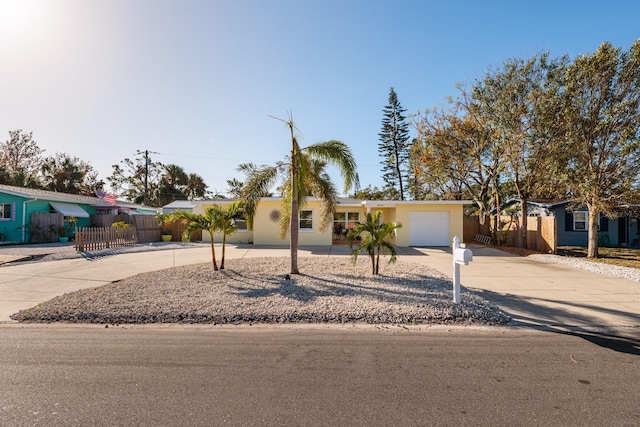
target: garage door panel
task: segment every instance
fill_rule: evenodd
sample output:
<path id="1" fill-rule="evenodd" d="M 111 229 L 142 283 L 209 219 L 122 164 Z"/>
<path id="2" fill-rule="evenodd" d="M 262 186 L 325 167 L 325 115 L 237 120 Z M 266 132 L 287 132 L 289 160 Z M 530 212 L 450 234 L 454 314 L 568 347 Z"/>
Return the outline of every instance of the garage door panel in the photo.
<path id="1" fill-rule="evenodd" d="M 409 246 L 449 246 L 450 229 L 449 225 L 450 221 L 449 216 L 449 212 L 409 212 Z"/>

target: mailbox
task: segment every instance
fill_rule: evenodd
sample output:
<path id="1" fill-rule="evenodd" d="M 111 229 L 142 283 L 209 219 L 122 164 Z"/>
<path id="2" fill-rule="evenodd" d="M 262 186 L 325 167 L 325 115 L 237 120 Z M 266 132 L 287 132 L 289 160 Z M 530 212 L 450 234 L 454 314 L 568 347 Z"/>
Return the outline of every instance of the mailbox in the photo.
<path id="1" fill-rule="evenodd" d="M 453 254 L 455 263 L 467 265 L 473 260 L 473 254 L 471 250 L 462 248 L 455 248 Z"/>

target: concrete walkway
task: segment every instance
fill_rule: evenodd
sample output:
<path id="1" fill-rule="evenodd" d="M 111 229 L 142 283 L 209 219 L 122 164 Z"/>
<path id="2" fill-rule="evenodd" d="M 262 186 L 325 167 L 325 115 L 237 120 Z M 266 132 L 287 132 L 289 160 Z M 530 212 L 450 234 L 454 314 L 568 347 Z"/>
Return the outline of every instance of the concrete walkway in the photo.
<path id="1" fill-rule="evenodd" d="M 471 245 L 475 260 L 468 266 L 462 266 L 462 284 L 500 306 L 506 312 L 513 316 L 514 324 L 553 326 L 599 327 L 633 327 L 640 333 L 640 282 L 611 277 L 558 265 L 539 262 L 508 254 L 492 248 Z M 61 294 L 84 288 L 98 286 L 136 274 L 174 266 L 211 262 L 210 246 L 190 247 L 190 248 L 121 254 L 113 253 L 91 259 L 83 258 L 0 266 L 0 322 L 10 322 L 9 316 L 22 309 L 27 309 Z M 399 248 L 399 260 L 424 264 L 452 277 L 451 253 L 447 250 L 428 248 Z M 227 259 L 272 256 L 288 256 L 289 248 L 246 245 L 227 245 Z M 349 257 L 346 246 L 302 247 L 298 257 Z"/>

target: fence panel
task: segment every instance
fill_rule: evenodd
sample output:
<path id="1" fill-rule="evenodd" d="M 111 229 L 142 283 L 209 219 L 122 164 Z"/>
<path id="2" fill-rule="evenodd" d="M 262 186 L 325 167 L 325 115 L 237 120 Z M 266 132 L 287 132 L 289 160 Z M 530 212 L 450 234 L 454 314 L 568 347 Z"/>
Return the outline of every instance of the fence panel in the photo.
<path id="1" fill-rule="evenodd" d="M 147 215 L 132 215 L 134 225 L 139 243 L 148 243 L 161 241 L 161 228 L 155 216 Z"/>
<path id="2" fill-rule="evenodd" d="M 127 214 L 120 214 L 116 215 L 106 214 L 99 214 L 95 215 L 90 215 L 90 223 L 91 227 L 110 227 L 115 222 L 124 222 L 130 225 L 133 225 L 132 216 Z"/>
<path id="3" fill-rule="evenodd" d="M 35 212 L 31 214 L 30 225 L 30 239 L 31 243 L 44 243 L 57 242 L 59 237 L 58 231 L 64 224 L 64 215 L 60 213 Z"/>
<path id="4" fill-rule="evenodd" d="M 542 252 L 549 252 L 556 253 L 557 249 L 557 219 L 554 217 L 541 217 L 541 223 L 539 237 L 540 241 L 539 244 L 539 250 Z"/>
<path id="5" fill-rule="evenodd" d="M 480 224 L 479 216 L 475 215 L 471 215 L 467 216 L 464 216 L 463 221 L 463 238 L 462 236 L 464 242 L 473 242 L 475 235 L 480 235 L 491 236 L 490 223 L 491 225 L 491 218 L 487 216 L 484 224 Z"/>
<path id="6" fill-rule="evenodd" d="M 123 228 L 105 227 L 76 227 L 75 236 L 75 247 L 76 251 L 89 251 L 126 246 L 131 246 L 136 244 L 135 230 L 131 228 L 127 229 Z"/>
<path id="7" fill-rule="evenodd" d="M 176 221 L 170 224 L 168 227 L 170 229 L 170 233 L 172 237 L 171 241 L 178 242 L 182 241 L 182 236 L 188 225 L 188 221 L 184 220 Z M 202 231 L 197 231 L 192 234 L 190 241 L 196 242 L 198 241 L 202 241 Z"/>
<path id="8" fill-rule="evenodd" d="M 543 252 L 550 252 L 555 253 L 557 246 L 557 221 L 555 217 L 528 217 L 527 222 L 527 249 Z M 519 247 L 519 222 L 508 216 L 502 216 L 500 220 L 502 228 L 497 239 L 508 246 Z M 477 216 L 464 217 L 464 240 L 471 242 L 476 234 L 487 235 L 492 235 L 491 232 L 480 232 L 484 229 L 479 223 Z M 487 223 L 493 223 L 493 218 L 487 218 Z"/>

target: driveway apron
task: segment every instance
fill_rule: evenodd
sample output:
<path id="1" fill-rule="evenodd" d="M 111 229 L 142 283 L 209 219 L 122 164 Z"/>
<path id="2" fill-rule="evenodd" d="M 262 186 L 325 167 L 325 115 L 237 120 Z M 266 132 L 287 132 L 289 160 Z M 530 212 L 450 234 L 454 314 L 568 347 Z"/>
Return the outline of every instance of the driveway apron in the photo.
<path id="1" fill-rule="evenodd" d="M 467 266 L 461 266 L 461 285 L 495 303 L 504 311 L 512 316 L 514 324 L 527 325 L 592 327 L 635 327 L 640 333 L 640 282 L 604 275 L 557 264 L 542 262 L 506 253 L 497 249 L 478 245 L 468 245 L 474 254 L 473 261 Z M 399 259 L 423 263 L 451 277 L 453 268 L 451 250 L 432 248 L 403 248 L 407 253 Z"/>

